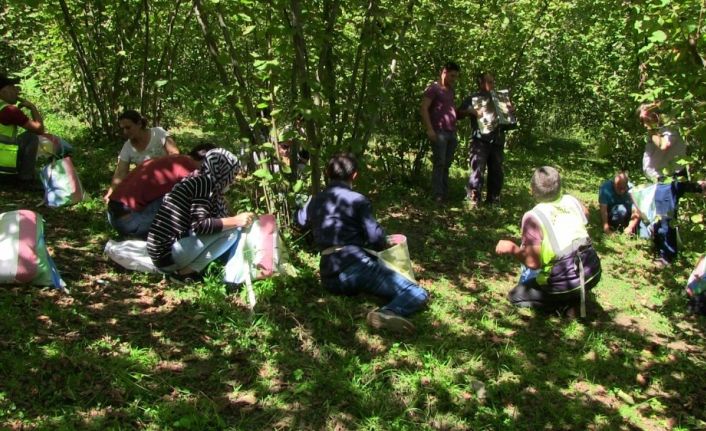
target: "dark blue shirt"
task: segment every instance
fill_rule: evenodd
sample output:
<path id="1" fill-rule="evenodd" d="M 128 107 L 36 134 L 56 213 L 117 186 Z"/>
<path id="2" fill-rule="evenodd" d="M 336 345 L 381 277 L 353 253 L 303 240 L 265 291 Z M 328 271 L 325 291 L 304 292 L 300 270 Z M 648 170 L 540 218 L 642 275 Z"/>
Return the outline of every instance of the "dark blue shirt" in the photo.
<path id="1" fill-rule="evenodd" d="M 304 208 L 300 209 L 297 214 L 297 224 L 312 228 L 315 245 L 322 251 L 334 246 L 344 246 L 341 250 L 321 256 L 320 269 L 322 278 L 336 275 L 350 265 L 368 256 L 363 247 L 375 250 L 381 250 L 387 247 L 386 234 L 372 214 L 372 207 L 370 201 L 363 195 L 352 190 L 348 184 L 341 182 L 332 182 L 329 186 L 311 199 Z"/>

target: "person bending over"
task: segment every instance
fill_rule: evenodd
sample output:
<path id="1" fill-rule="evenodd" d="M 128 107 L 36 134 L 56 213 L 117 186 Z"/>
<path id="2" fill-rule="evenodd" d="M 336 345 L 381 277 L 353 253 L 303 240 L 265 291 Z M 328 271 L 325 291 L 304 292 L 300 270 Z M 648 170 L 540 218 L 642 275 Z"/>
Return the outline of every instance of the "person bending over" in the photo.
<path id="1" fill-rule="evenodd" d="M 162 272 L 184 276 L 200 272 L 211 262 L 216 259 L 238 240 L 239 234 L 237 228 L 244 228 L 250 225 L 255 217 L 253 213 L 246 212 L 233 216 L 227 216 L 227 207 L 224 195 L 235 180 L 237 172 L 241 169 L 238 159 L 231 152 L 217 147 L 206 154 L 201 166 L 194 174 L 176 184 L 170 193 L 166 194 L 149 230 L 147 238 L 147 247 L 148 253 L 156 267 Z"/>
<path id="2" fill-rule="evenodd" d="M 180 181 L 198 168 L 208 151 L 216 147 L 211 144 L 201 144 L 193 149 L 188 155 L 174 155 L 153 159 L 148 159 L 131 171 L 118 185 L 110 196 L 108 204 L 107 215 L 109 223 L 122 236 L 133 237 L 145 239 L 151 224 L 162 202 L 164 195 L 170 191 Z"/>

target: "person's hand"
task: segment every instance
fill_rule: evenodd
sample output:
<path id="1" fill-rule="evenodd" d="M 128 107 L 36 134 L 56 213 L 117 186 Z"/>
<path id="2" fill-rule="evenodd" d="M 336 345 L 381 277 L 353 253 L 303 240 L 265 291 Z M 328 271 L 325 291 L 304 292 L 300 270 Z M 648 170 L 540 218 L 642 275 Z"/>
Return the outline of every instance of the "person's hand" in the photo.
<path id="1" fill-rule="evenodd" d="M 634 231 L 634 226 L 628 226 L 624 228 L 623 232 L 624 234 L 629 236 L 633 235 Z"/>
<path id="2" fill-rule="evenodd" d="M 252 224 L 256 217 L 254 213 L 250 212 L 245 212 L 237 215 L 233 217 L 235 222 L 238 227 L 247 228 Z"/>
<path id="3" fill-rule="evenodd" d="M 507 240 L 501 240 L 497 243 L 495 251 L 499 255 L 515 253 L 514 252 L 517 247 L 515 243 L 511 241 Z"/>
<path id="4" fill-rule="evenodd" d="M 701 180 L 697 182 L 701 187 L 702 191 L 702 193 L 705 197 L 706 195 L 706 180 Z"/>
<path id="5" fill-rule="evenodd" d="M 108 204 L 110 199 L 110 197 L 112 193 L 112 188 L 108 190 L 103 197 L 103 199 L 104 203 Z"/>
<path id="6" fill-rule="evenodd" d="M 432 130 L 427 130 L 427 136 L 430 141 L 434 143 L 438 142 L 437 141 L 437 134 Z"/>
<path id="7" fill-rule="evenodd" d="M 610 234 L 611 232 L 610 225 L 606 223 L 607 224 L 603 224 L 603 232 L 606 234 Z"/>

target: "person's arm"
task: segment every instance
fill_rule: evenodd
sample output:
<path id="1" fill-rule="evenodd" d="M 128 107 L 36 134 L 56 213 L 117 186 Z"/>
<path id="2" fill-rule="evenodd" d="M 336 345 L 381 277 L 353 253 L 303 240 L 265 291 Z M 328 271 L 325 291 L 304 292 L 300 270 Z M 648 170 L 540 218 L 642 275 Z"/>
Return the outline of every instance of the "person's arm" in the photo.
<path id="1" fill-rule="evenodd" d="M 633 206 L 630 220 L 627 227 L 624 229 L 624 233 L 628 235 L 630 235 L 636 232 L 636 229 L 638 224 L 640 220 L 640 214 L 638 210 Z"/>
<path id="2" fill-rule="evenodd" d="M 32 118 L 27 121 L 22 127 L 30 132 L 41 135 L 45 133 L 45 129 L 42 116 L 34 104 L 21 98 L 18 108 L 27 108 L 30 112 Z"/>
<path id="3" fill-rule="evenodd" d="M 387 248 L 388 244 L 386 235 L 382 227 L 374 217 L 372 213 L 372 207 L 369 201 L 366 200 L 360 207 L 360 217 L 368 242 L 374 250 L 378 251 Z"/>
<path id="4" fill-rule="evenodd" d="M 508 254 L 514 257 L 528 268 L 533 269 L 539 269 L 541 265 L 541 260 L 540 256 L 541 250 L 541 245 L 519 246 L 513 242 L 508 240 L 500 240 L 496 246 L 495 252 L 499 255 L 504 255 Z"/>
<path id="5" fill-rule="evenodd" d="M 230 229 L 241 228 L 245 228 L 251 225 L 256 218 L 254 213 L 250 212 L 244 212 L 231 217 L 221 218 L 222 224 L 224 230 Z"/>
<path id="6" fill-rule="evenodd" d="M 167 155 L 176 155 L 180 154 L 180 152 L 174 140 L 171 136 L 167 136 L 165 139 L 165 145 L 164 145 Z"/>
<path id="7" fill-rule="evenodd" d="M 436 132 L 434 130 L 431 121 L 429 111 L 432 102 L 431 98 L 425 95 L 422 99 L 422 102 L 420 108 L 420 113 L 425 130 L 428 137 L 431 142 L 436 142 L 437 138 Z"/>
<path id="8" fill-rule="evenodd" d="M 610 227 L 608 216 L 608 208 L 607 204 L 600 204 L 600 210 L 602 225 L 604 233 L 608 234 L 611 232 Z"/>
<path id="9" fill-rule="evenodd" d="M 104 202 L 108 202 L 113 192 L 122 181 L 129 173 L 129 162 L 119 159 L 113 176 L 111 181 L 111 185 L 106 193 L 103 198 Z"/>

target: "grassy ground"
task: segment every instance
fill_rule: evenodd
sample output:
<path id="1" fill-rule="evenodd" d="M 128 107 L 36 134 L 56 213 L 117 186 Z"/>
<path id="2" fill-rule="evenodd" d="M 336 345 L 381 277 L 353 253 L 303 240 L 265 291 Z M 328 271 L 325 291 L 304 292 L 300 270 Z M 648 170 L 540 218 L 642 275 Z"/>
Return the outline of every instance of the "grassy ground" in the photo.
<path id="1" fill-rule="evenodd" d="M 105 166 L 119 150 L 87 145 L 74 158 L 93 199 L 67 209 L 34 208 L 40 197 L 0 190 L 0 212 L 29 207 L 45 215 L 47 242 L 72 295 L 29 287 L 2 286 L 0 293 L 0 427 L 14 429 L 327 429 L 331 430 L 600 429 L 705 429 L 704 320 L 686 317 L 682 288 L 696 255 L 687 252 L 677 264 L 663 272 L 652 270 L 648 245 L 639 240 L 600 234 L 596 205 L 597 183 L 612 170 L 604 161 L 591 159 L 579 142 L 555 139 L 508 151 L 506 190 L 501 207 L 466 211 L 462 204 L 465 169 L 453 171 L 453 201 L 443 208 L 433 204 L 422 189 L 372 180 L 360 185 L 372 197 L 378 216 L 389 231 L 407 234 L 418 280 L 433 294 L 429 309 L 413 317 L 418 333 L 405 339 L 371 331 L 364 324 L 366 312 L 380 303 L 373 297 L 341 298 L 323 293 L 316 278 L 317 256 L 303 249 L 304 240 L 293 244 L 293 259 L 301 274 L 296 279 L 269 279 L 255 285 L 260 302 L 254 314 L 247 312 L 242 292 L 225 289 L 215 270 L 204 282 L 189 287 L 166 284 L 160 277 L 122 271 L 103 256 L 102 247 L 111 236 L 99 197 L 111 174 Z M 561 168 L 566 190 L 592 206 L 592 234 L 602 259 L 604 274 L 596 292 L 597 305 L 585 323 L 512 308 L 504 298 L 517 276 L 517 263 L 492 254 L 497 239 L 518 236 L 520 215 L 532 205 L 527 187 L 533 166 L 549 163 Z M 685 250 L 703 251 L 703 235 L 684 235 Z"/>

